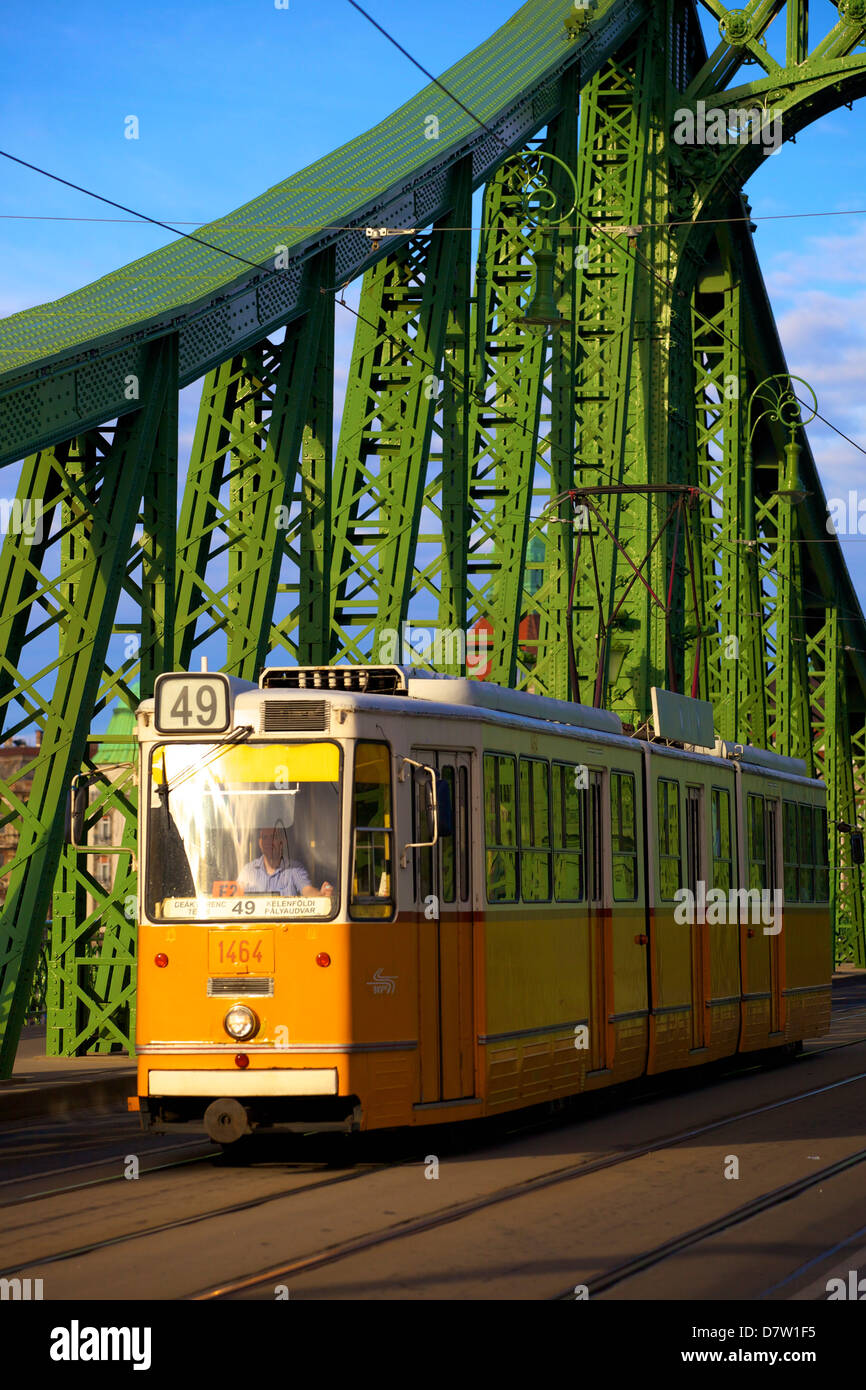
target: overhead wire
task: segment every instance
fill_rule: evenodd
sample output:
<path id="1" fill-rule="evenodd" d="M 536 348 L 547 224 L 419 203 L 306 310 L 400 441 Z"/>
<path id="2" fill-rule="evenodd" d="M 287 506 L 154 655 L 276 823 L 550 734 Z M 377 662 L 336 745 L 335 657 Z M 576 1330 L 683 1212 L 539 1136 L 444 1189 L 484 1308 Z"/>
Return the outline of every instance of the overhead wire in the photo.
<path id="1" fill-rule="evenodd" d="M 420 70 L 434 81 L 449 98 L 457 103 L 470 117 L 491 134 L 497 134 L 466 106 L 443 84 L 432 76 L 429 72 L 389 31 L 370 16 L 356 0 L 347 0 L 350 5 L 364 15 L 376 29 Z M 675 292 L 675 286 L 659 273 L 651 263 L 630 248 L 625 248 L 603 227 L 589 224 L 593 231 L 600 232 L 620 250 L 630 255 L 647 269 L 671 293 Z M 816 410 L 815 417 L 865 455 L 866 448 L 858 444 Z M 742 346 L 695 309 L 696 316 L 738 350 L 743 351 Z M 680 222 L 645 224 L 658 228 L 675 225 L 701 225 L 700 220 L 686 219 Z M 751 221 L 750 217 L 745 216 L 741 219 L 718 219 L 722 221 Z M 794 393 L 796 398 L 801 405 L 806 403 Z M 504 147 L 506 143 L 497 136 Z M 738 190 L 730 189 L 735 195 Z"/>
<path id="2" fill-rule="evenodd" d="M 589 224 L 594 232 L 600 232 L 620 251 L 632 257 L 636 263 L 641 264 L 672 295 L 677 292 L 685 297 L 683 291 L 677 291 L 673 283 L 659 273 L 649 261 L 639 255 L 631 246 L 625 247 L 612 236 L 605 228 Z M 365 15 L 375 27 L 417 67 L 429 76 L 426 69 L 385 29 L 368 15 L 355 0 L 348 0 L 351 5 Z M 692 303 L 692 310 L 696 317 L 737 351 L 746 356 L 743 345 L 735 340 L 715 323 L 704 315 Z M 815 409 L 812 419 L 820 419 L 823 423 L 860 452 L 866 454 L 866 450 Z M 441 84 L 437 84 L 471 116 L 480 124 L 485 125 Z M 791 393 L 800 405 L 806 405 L 810 411 L 814 408 L 799 397 L 791 385 Z M 595 470 L 612 479 L 614 474 L 608 470 Z M 849 613 L 848 616 L 854 620 L 862 620 L 862 616 Z M 680 225 L 689 225 L 687 221 L 681 224 L 654 224 L 655 226 Z M 834 542 L 838 545 L 838 538 L 827 537 L 827 542 Z M 552 441 L 548 441 L 547 446 L 551 450 L 556 447 Z M 744 216 L 742 219 L 730 219 L 746 221 L 752 220 Z M 772 544 L 768 540 L 755 543 Z M 731 192 L 737 195 L 737 190 L 731 189 Z M 433 367 L 434 373 L 439 369 Z M 743 538 L 737 538 L 741 543 Z"/>
<path id="3" fill-rule="evenodd" d="M 430 366 L 434 376 L 438 370 L 431 362 L 424 358 L 406 344 L 402 344 L 387 333 L 382 334 L 381 328 L 372 320 L 367 318 L 349 305 L 343 300 L 335 301 L 340 304 L 358 319 L 371 327 L 383 337 L 392 342 L 406 355 L 414 358 L 423 366 Z M 749 545 L 757 547 L 771 547 L 779 544 L 771 537 L 761 537 L 749 542 L 742 538 L 736 538 L 734 544 L 739 545 Z M 573 454 L 549 441 L 544 441 L 544 451 L 548 449 L 558 451 L 565 457 L 574 458 Z M 616 475 L 593 464 L 584 466 L 590 467 L 598 474 L 616 481 Z M 507 416 L 507 422 L 535 438 L 531 430 Z M 478 405 L 495 414 L 502 414 L 493 404 L 479 400 Z M 859 621 L 861 616 L 843 608 L 840 612 L 853 621 Z M 727 542 L 720 540 L 716 542 L 720 549 L 728 549 L 733 554 L 737 553 Z M 848 645 L 840 645 L 839 649 L 845 651 L 861 651 L 861 649 Z M 367 426 L 362 426 L 360 430 L 340 442 L 347 443 L 359 433 L 363 433 Z M 808 538 L 797 538 L 789 543 L 810 544 Z M 826 543 L 838 543 L 838 538 L 827 536 Z M 691 490 L 702 492 L 706 495 L 713 495 L 705 489 L 696 488 Z M 634 489 L 634 495 L 640 495 L 642 489 L 637 484 Z M 524 491 L 533 483 L 530 477 L 522 490 Z M 536 522 L 543 520 L 540 516 L 532 519 Z M 465 375 L 462 383 L 465 387 Z M 537 448 L 542 444 L 539 440 Z"/>
<path id="4" fill-rule="evenodd" d="M 274 269 L 252 261 L 225 248 L 217 246 L 193 234 L 180 230 L 175 226 L 137 211 L 27 161 L 7 151 L 0 149 L 0 156 L 9 160 L 94 199 L 128 213 L 146 223 L 152 224 L 213 251 L 231 258 L 254 269 L 261 270 Z"/>
<path id="5" fill-rule="evenodd" d="M 510 148 L 500 135 L 457 97 L 441 80 L 437 78 L 421 63 L 383 26 L 377 21 L 355 0 L 348 0 L 348 3 L 374 27 L 417 68 L 426 76 L 467 115 L 489 134 L 493 136 L 505 149 Z"/>
<path id="6" fill-rule="evenodd" d="M 282 222 L 234 222 L 225 218 L 209 219 L 172 219 L 171 224 L 159 222 L 143 214 L 127 218 L 107 218 L 25 213 L 0 213 L 0 220 L 20 220 L 121 225 L 158 225 L 172 231 L 181 226 L 207 226 L 238 230 L 333 232 L 358 230 L 358 223 L 334 224 Z M 684 226 L 709 226 L 758 222 L 860 215 L 866 215 L 865 209 L 818 210 L 780 214 L 751 214 L 735 217 L 720 217 L 685 219 L 669 219 L 663 222 L 642 222 L 641 229 L 661 229 Z M 481 226 L 461 226 L 453 224 L 435 229 L 437 235 L 459 232 L 479 232 L 485 229 Z M 48 173 L 34 165 L 26 165 L 38 172 Z M 99 197 L 85 189 L 80 189 L 91 196 Z M 78 189 L 78 185 L 68 184 L 73 188 Z"/>
<path id="7" fill-rule="evenodd" d="M 29 162 L 1 149 L 0 155 L 22 166 L 128 214 L 137 222 L 154 225 L 257 270 L 277 274 L 281 273 L 273 266 L 256 262 L 190 233 L 182 231 L 179 227 L 135 210 Z M 504 148 L 509 148 L 499 134 L 428 70 L 383 26 L 355 0 L 347 2 L 480 127 L 495 137 Z M 631 256 L 671 293 L 676 293 L 674 285 L 649 262 L 630 247 L 626 247 L 600 225 L 589 224 L 591 231 L 607 238 L 620 252 Z M 386 333 L 385 337 L 394 343 L 402 354 L 412 357 L 428 367 L 438 382 L 439 365 L 419 355 L 414 348 Z M 692 305 L 695 316 L 717 335 L 742 353 L 743 347 Z M 573 461 L 574 453 L 556 445 L 553 440 L 536 441 L 536 462 L 540 461 L 544 452 L 557 452 Z M 534 431 L 507 416 L 491 402 L 480 400 L 475 396 L 486 412 L 499 415 L 535 440 Z M 866 455 L 866 449 L 817 411 L 814 416 L 858 451 Z M 858 215 L 866 211 L 854 209 L 838 213 L 781 214 L 764 220 L 777 220 L 787 217 Z M 381 327 L 347 304 L 343 296 L 337 303 L 379 333 Z M 701 225 L 701 219 L 691 219 L 678 222 L 643 224 L 659 228 L 678 225 Z M 617 481 L 617 475 L 611 471 L 582 461 L 584 467 L 589 467 L 600 476 Z M 706 219 L 707 222 L 746 222 L 755 219 L 745 216 L 741 218 Z M 826 543 L 838 543 L 838 538 L 827 536 Z M 333 289 L 344 291 L 349 282 Z M 467 385 L 464 374 L 458 373 L 462 378 L 463 389 Z M 806 538 L 797 538 L 800 543 L 811 544 Z M 452 227 L 446 230 L 472 230 Z M 100 219 L 61 219 L 66 220 L 104 220 Z M 806 403 L 793 393 L 801 405 Z M 528 479 L 526 487 L 530 486 L 533 479 Z M 356 433 L 364 433 L 365 426 Z M 103 219 L 109 222 L 121 219 Z M 740 537 L 738 543 L 744 543 Z"/>

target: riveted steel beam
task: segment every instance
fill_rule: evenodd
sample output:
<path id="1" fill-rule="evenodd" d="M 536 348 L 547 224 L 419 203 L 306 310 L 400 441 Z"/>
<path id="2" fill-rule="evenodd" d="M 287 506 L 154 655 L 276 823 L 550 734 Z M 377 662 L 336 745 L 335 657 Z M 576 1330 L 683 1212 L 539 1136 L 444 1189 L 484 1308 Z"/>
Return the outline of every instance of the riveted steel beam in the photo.
<path id="1" fill-rule="evenodd" d="M 323 331 L 330 322 L 326 289 L 333 267 L 328 257 L 318 268 L 318 281 L 306 315 L 289 326 L 282 344 L 265 341 L 211 373 L 205 381 L 178 529 L 175 665 L 189 666 L 198 647 L 219 630 L 226 635 L 226 670 L 254 680 L 273 641 L 271 628 L 287 532 L 291 529 L 292 505 L 302 442 L 310 408 L 314 367 L 318 363 Z"/>
<path id="2" fill-rule="evenodd" d="M 451 211 L 427 234 L 382 260 L 364 279 L 334 474 L 331 567 L 331 619 L 335 657 L 356 660 L 396 660 L 403 640 L 403 625 L 409 615 L 419 533 L 422 523 L 435 418 L 439 411 L 440 384 L 447 329 L 454 326 L 453 288 L 466 232 L 468 199 L 467 171 L 455 171 Z M 436 624 L 433 592 L 427 594 L 428 617 Z"/>
<path id="3" fill-rule="evenodd" d="M 540 327 L 523 327 L 533 288 L 532 252 L 539 246 L 538 234 L 527 227 L 520 166 L 507 163 L 485 192 L 477 281 L 475 389 L 469 411 L 473 443 L 470 484 L 470 511 L 466 536 L 468 608 L 471 621 L 488 625 L 490 647 L 489 678 L 503 685 L 516 684 L 520 622 L 524 601 L 524 578 L 534 482 L 539 461 L 539 431 L 543 379 L 547 358 L 547 338 Z"/>
<path id="4" fill-rule="evenodd" d="M 739 12 L 705 0 L 722 29 L 708 56 L 688 0 L 603 0 L 584 16 L 563 0 L 532 0 L 452 75 L 479 121 L 431 87 L 379 128 L 250 205 L 248 224 L 203 229 L 223 253 L 183 240 L 51 308 L 29 310 L 0 324 L 0 466 L 26 454 L 17 505 L 41 498 L 46 534 L 7 538 L 0 559 L 0 706 L 10 738 L 37 724 L 45 731 L 28 804 L 13 786 L 0 787 L 0 824 L 24 826 L 0 935 L 2 987 L 13 1034 L 47 896 L 39 875 L 62 859 L 54 911 L 52 1027 L 63 1050 L 118 1046 L 132 1034 L 131 927 L 120 906 L 134 883 L 122 855 L 111 888 L 98 893 L 85 856 L 61 852 L 57 829 L 64 777 L 82 769 L 96 778 L 93 814 L 112 806 L 131 828 L 134 789 L 105 775 L 85 740 L 91 716 L 115 698 L 132 705 L 167 664 L 189 664 L 211 634 L 225 634 L 228 669 L 252 676 L 274 645 L 303 661 L 365 660 L 407 621 L 453 635 L 427 663 L 457 675 L 467 670 L 467 632 L 480 623 L 493 634 L 493 678 L 562 696 L 570 690 L 565 641 L 575 532 L 544 514 L 547 503 L 576 484 L 633 486 L 600 502 L 603 517 L 630 555 L 643 556 L 659 525 L 663 505 L 647 486 L 687 483 L 702 490 L 674 559 L 671 534 L 655 549 L 645 574 L 656 594 L 673 578 L 667 618 L 633 579 L 627 561 L 601 527 L 593 537 L 598 591 L 583 546 L 574 625 L 581 698 L 589 698 L 601 656 L 601 698 L 631 721 L 647 717 L 650 685 L 666 682 L 668 636 L 679 689 L 697 661 L 700 691 L 716 703 L 720 732 L 822 759 L 839 805 L 861 796 L 866 626 L 838 546 L 828 543 L 825 496 L 801 431 L 800 489 L 783 487 L 784 431 L 762 427 L 755 436 L 751 485 L 744 478 L 745 403 L 758 381 L 787 372 L 746 223 L 718 232 L 712 219 L 748 215 L 737 191 L 769 152 L 764 138 L 729 138 L 743 107 L 769 112 L 786 140 L 818 116 L 866 92 L 865 7 L 850 0 L 821 40 L 810 33 L 805 0 L 758 0 Z M 549 334 L 520 322 L 535 291 L 538 254 L 551 246 L 520 206 L 509 157 L 529 145 L 562 159 L 578 180 L 577 218 L 555 232 L 554 300 L 567 326 Z M 338 449 L 333 459 L 335 286 L 367 273 Z M 176 545 L 174 507 L 177 388 L 209 370 Z M 863 951 L 862 877 L 843 862 L 835 902 L 846 953 Z M 471 292 L 471 193 L 484 185 L 485 233 Z M 697 603 L 692 603 L 684 555 L 688 539 L 702 569 Z M 836 612 L 836 678 L 825 673 L 829 608 Z M 100 528 L 113 495 L 120 520 L 110 547 Z M 41 638 L 59 633 L 59 660 L 35 659 Z M 129 641 L 121 662 L 102 648 L 112 630 Z M 765 43 L 771 22 L 785 32 L 784 57 Z M 715 143 L 705 137 L 711 108 L 724 114 Z M 156 381 L 172 381 L 153 420 Z M 823 734 L 830 705 L 839 731 Z M 128 544 L 129 517 L 144 544 Z"/>
<path id="5" fill-rule="evenodd" d="M 578 68 L 586 79 L 615 52 L 651 11 L 650 0 L 597 0 L 590 25 L 572 34 L 564 21 L 575 12 L 566 0 L 529 0 L 498 31 L 444 74 L 445 86 L 470 98 L 460 106 L 435 85 L 428 86 L 381 124 L 218 221 L 197 230 L 196 239 L 180 239 L 64 299 L 62 312 L 43 305 L 0 322 L 0 466 L 133 410 L 119 383 L 139 370 L 148 341 L 177 334 L 181 385 L 189 384 L 252 347 L 302 313 L 309 264 L 332 252 L 341 284 L 364 273 L 377 258 L 366 229 L 423 227 L 447 214 L 453 166 L 468 158 L 475 189 L 492 177 L 504 151 L 516 151 L 558 113 L 561 75 Z M 436 119 L 436 140 L 427 137 L 430 116 Z"/>
<path id="6" fill-rule="evenodd" d="M 60 533 L 69 535 L 57 579 L 36 579 L 21 535 L 7 535 L 2 570 L 12 592 L 30 589 L 32 618 L 37 603 L 44 605 L 58 625 L 61 636 L 60 654 L 47 676 L 53 688 L 48 696 L 20 668 L 21 652 L 36 630 L 17 624 L 15 648 L 5 650 L 4 663 L 7 689 L 11 678 L 42 726 L 42 742 L 32 767 L 32 781 L 26 805 L 20 805 L 20 839 L 10 873 L 0 927 L 0 1075 L 10 1075 L 62 846 L 67 795 L 84 756 L 91 711 L 95 705 L 137 514 L 167 402 L 177 389 L 173 354 L 162 344 L 151 350 L 142 376 L 139 411 L 118 423 L 112 439 L 90 437 L 31 468 L 50 470 L 51 521 L 63 502 Z M 4 789 L 4 801 L 11 802 L 10 789 Z M 17 612 L 6 619 L 14 627 Z"/>

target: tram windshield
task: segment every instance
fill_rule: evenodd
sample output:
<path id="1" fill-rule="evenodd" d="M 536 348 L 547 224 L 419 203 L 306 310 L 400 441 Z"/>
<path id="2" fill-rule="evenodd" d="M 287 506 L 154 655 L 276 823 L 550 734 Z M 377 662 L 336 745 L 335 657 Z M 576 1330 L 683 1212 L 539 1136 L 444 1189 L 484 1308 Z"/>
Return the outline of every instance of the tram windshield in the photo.
<path id="1" fill-rule="evenodd" d="M 339 747 L 330 743 L 248 745 L 176 743 L 157 746 L 151 754 L 148 817 L 147 911 L 156 920 L 245 920 L 331 917 L 339 905 L 341 775 Z"/>

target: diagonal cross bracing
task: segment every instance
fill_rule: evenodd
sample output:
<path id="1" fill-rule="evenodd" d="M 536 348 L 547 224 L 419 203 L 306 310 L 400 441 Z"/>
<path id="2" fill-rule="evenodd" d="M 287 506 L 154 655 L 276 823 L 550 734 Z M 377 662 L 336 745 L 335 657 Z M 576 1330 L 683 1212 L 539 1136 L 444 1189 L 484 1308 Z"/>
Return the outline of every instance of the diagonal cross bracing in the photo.
<path id="1" fill-rule="evenodd" d="M 778 108 L 784 138 L 866 89 L 863 4 L 842 5 L 818 43 L 806 0 L 757 0 L 739 13 L 705 0 L 720 40 L 707 54 L 690 0 L 605 0 L 577 16 L 567 0 L 532 0 L 444 78 L 482 124 L 430 87 L 375 129 L 200 234 L 232 256 L 182 240 L 62 300 L 0 323 L 0 467 L 23 457 L 18 506 L 40 501 L 40 536 L 7 535 L 0 556 L 0 710 L 6 738 L 41 729 L 30 793 L 0 785 L 0 829 L 19 832 L 16 856 L 1 867 L 7 894 L 0 923 L 0 1071 L 9 1071 L 54 888 L 49 1007 L 52 1047 L 65 1052 L 127 1044 L 135 1021 L 132 845 L 135 793 L 123 760 L 109 773 L 89 735 L 93 716 L 115 700 L 131 707 L 168 665 L 191 665 L 215 636 L 225 641 L 226 669 L 252 677 L 275 648 L 304 663 L 400 658 L 404 623 L 449 636 L 437 653 L 407 656 L 453 674 L 485 674 L 469 657 L 471 632 L 486 631 L 493 678 L 566 697 L 568 589 L 577 575 L 573 625 L 580 692 L 643 722 L 652 684 L 666 682 L 668 642 L 678 689 L 698 670 L 698 692 L 715 703 L 718 734 L 802 755 L 829 780 L 831 816 L 854 822 L 866 788 L 866 626 L 838 546 L 828 540 L 825 499 L 803 429 L 798 429 L 800 488 L 785 487 L 785 431 L 764 426 L 755 434 L 752 484 L 744 481 L 749 396 L 760 381 L 788 373 L 746 224 L 717 229 L 712 219 L 745 215 L 739 191 L 767 152 L 755 143 L 682 143 L 673 136 L 677 113 L 750 106 Z M 90 821 L 114 807 L 125 826 L 108 887 L 92 877 L 86 855 L 63 847 L 63 819 L 72 776 L 92 777 Z M 522 149 L 557 157 L 550 180 L 563 206 L 576 183 L 576 211 L 549 235 L 528 218 L 511 155 Z M 844 838 L 830 834 L 839 955 L 864 958 L 862 879 Z M 549 504 L 573 488 L 615 483 L 642 489 L 599 498 L 599 512 L 629 557 L 599 525 L 592 537 L 598 584 L 565 510 L 556 519 Z M 672 595 L 663 614 L 630 570 L 650 548 L 666 506 L 645 488 L 664 483 L 698 488 L 674 557 L 672 527 L 654 549 L 645 574 L 653 591 Z M 341 393 L 334 324 L 346 283 L 364 277 L 338 441 L 333 427 Z M 177 394 L 181 384 L 205 378 L 193 452 L 176 514 Z M 555 327 L 523 323 L 538 288 L 538 253 L 554 250 Z M 696 603 L 683 556 L 689 543 L 700 561 Z M 474 234 L 473 194 L 481 189 L 484 236 Z M 125 639 L 122 660 L 108 652 L 111 637 Z"/>

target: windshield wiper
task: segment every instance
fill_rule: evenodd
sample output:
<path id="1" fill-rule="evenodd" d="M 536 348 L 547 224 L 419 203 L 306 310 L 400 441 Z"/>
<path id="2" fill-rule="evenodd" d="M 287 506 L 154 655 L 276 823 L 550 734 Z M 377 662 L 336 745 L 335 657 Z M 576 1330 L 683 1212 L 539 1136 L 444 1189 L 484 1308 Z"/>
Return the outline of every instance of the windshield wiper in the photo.
<path id="1" fill-rule="evenodd" d="M 222 739 L 205 755 L 182 770 L 170 784 L 166 779 L 156 789 L 158 795 L 167 808 L 169 795 L 197 772 L 206 767 L 219 756 L 225 748 L 244 742 L 253 732 L 253 726 L 238 726 Z M 163 770 L 165 767 L 165 753 L 163 747 Z"/>

